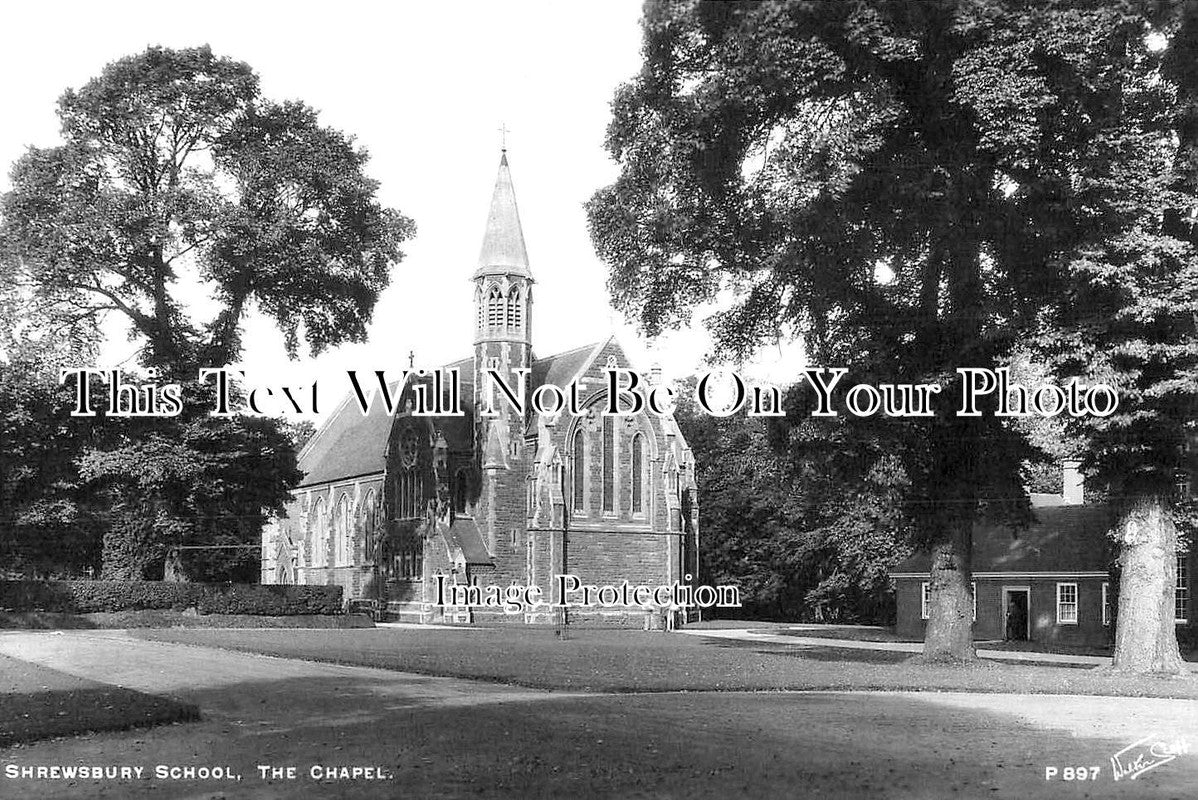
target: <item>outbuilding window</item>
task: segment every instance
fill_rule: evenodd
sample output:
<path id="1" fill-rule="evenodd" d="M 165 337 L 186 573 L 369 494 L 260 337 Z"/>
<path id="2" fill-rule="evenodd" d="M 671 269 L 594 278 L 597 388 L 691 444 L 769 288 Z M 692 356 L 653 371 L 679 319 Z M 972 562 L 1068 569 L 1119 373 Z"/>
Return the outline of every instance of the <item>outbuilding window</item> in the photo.
<path id="1" fill-rule="evenodd" d="M 1078 624 L 1078 585 L 1074 583 L 1057 583 L 1057 624 Z"/>
<path id="2" fill-rule="evenodd" d="M 1185 624 L 1189 617 L 1189 600 L 1188 567 L 1186 555 L 1179 555 L 1177 559 L 1177 564 L 1175 594 L 1175 623 Z"/>
<path id="3" fill-rule="evenodd" d="M 921 618 L 925 620 L 930 618 L 929 610 L 930 606 L 930 582 L 923 582 L 921 586 Z M 976 582 L 971 582 L 972 608 L 972 618 L 975 623 L 977 619 L 977 593 Z"/>

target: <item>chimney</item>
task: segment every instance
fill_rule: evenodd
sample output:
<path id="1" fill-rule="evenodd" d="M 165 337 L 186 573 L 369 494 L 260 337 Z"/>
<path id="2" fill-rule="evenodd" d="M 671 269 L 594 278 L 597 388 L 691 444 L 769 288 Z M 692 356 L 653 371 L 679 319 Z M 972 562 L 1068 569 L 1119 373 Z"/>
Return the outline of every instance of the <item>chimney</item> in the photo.
<path id="1" fill-rule="evenodd" d="M 1063 482 L 1063 500 L 1065 505 L 1084 505 L 1084 479 L 1080 471 L 1081 462 L 1077 460 L 1066 460 L 1062 462 Z"/>

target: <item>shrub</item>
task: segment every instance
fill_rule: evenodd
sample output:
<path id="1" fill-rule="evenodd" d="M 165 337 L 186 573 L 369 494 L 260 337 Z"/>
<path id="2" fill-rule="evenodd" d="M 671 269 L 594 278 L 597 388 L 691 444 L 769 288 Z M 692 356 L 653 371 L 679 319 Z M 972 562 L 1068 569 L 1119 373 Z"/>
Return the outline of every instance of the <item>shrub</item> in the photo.
<path id="1" fill-rule="evenodd" d="M 306 614 L 336 614 L 342 612 L 342 589 L 338 586 L 315 586 L 189 583 L 140 581 L 0 581 L 0 610 L 75 613 L 111 612 L 135 610 L 183 610 L 194 607 L 201 614 L 247 614 L 280 616 Z"/>

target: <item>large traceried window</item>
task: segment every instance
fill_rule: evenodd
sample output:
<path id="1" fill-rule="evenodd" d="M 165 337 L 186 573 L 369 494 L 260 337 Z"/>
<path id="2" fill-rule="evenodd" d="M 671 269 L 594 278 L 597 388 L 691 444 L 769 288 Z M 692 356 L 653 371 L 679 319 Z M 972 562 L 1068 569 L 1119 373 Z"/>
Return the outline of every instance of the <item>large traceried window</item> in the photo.
<path id="1" fill-rule="evenodd" d="M 311 515 L 312 545 L 313 549 L 310 561 L 312 567 L 322 567 L 326 566 L 328 543 L 328 521 L 325 501 L 323 497 L 316 500 L 312 507 Z"/>
<path id="2" fill-rule="evenodd" d="M 602 512 L 607 513 L 614 512 L 614 485 L 615 479 L 614 456 L 614 425 L 611 416 L 603 416 L 602 422 Z"/>
<path id="3" fill-rule="evenodd" d="M 486 298 L 486 328 L 492 330 L 498 329 L 502 327 L 504 323 L 504 316 L 505 308 L 503 295 L 499 287 L 492 285 L 488 291 Z"/>
<path id="4" fill-rule="evenodd" d="M 633 436 L 631 447 L 631 511 L 634 516 L 644 514 L 644 476 L 645 472 L 644 457 L 644 437 L 639 433 Z"/>
<path id="5" fill-rule="evenodd" d="M 350 542 L 352 535 L 352 529 L 349 498 L 347 494 L 343 492 L 338 499 L 334 514 L 334 559 L 333 566 L 342 566 L 351 563 L 351 553 Z"/>
<path id="6" fill-rule="evenodd" d="M 1189 582 L 1187 557 L 1180 554 L 1177 558 L 1177 566 L 1175 596 L 1175 622 L 1180 623 L 1187 623 L 1189 616 Z"/>
<path id="7" fill-rule="evenodd" d="M 404 469 L 397 475 L 396 508 L 396 518 L 401 519 L 408 519 L 418 517 L 420 509 L 420 497 L 418 477 L 415 469 Z"/>
<path id="8" fill-rule="evenodd" d="M 580 428 L 573 437 L 572 450 L 572 505 L 574 512 L 585 513 L 586 505 L 585 491 L 586 455 L 585 432 Z"/>
<path id="9" fill-rule="evenodd" d="M 1078 585 L 1074 583 L 1057 583 L 1057 624 L 1078 624 Z"/>

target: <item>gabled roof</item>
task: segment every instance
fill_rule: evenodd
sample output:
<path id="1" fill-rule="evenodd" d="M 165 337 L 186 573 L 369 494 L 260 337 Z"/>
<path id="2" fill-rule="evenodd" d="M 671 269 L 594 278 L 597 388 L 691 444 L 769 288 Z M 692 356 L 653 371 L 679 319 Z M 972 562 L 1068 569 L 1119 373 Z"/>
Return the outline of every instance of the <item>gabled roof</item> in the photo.
<path id="1" fill-rule="evenodd" d="M 363 414 L 352 391 L 320 427 L 299 454 L 298 467 L 305 474 L 300 485 L 324 483 L 384 471 L 385 451 L 393 419 L 388 413 L 381 398 L 374 397 L 368 414 Z M 473 392 L 467 390 L 467 385 L 472 385 L 473 359 L 465 359 L 442 366 L 442 370 L 459 369 L 463 383 L 463 395 L 469 397 Z M 398 381 L 388 385 L 392 395 L 398 397 L 400 388 Z M 360 376 L 364 391 L 370 391 L 365 376 Z"/>
<path id="2" fill-rule="evenodd" d="M 1112 553 L 1112 544 L 1106 535 L 1113 522 L 1113 512 L 1103 504 L 1041 506 L 1033 508 L 1035 520 L 1028 528 L 1017 530 L 1001 526 L 979 524 L 974 527 L 972 569 L 974 573 L 1001 572 L 1102 572 L 1108 569 Z M 918 573 L 926 574 L 931 566 L 928 553 L 919 553 L 891 569 L 892 574 Z"/>
<path id="3" fill-rule="evenodd" d="M 367 415 L 362 415 L 356 399 L 351 392 L 312 437 L 299 455 L 299 469 L 305 474 L 299 485 L 306 486 L 384 472 L 385 467 L 385 452 L 393 421 L 380 398 L 375 398 Z M 530 377 L 530 391 L 548 383 L 564 388 L 583 372 L 609 340 L 535 360 Z M 462 409 L 472 409 L 474 359 L 468 358 L 442 366 L 441 370 L 458 369 L 461 377 Z M 458 428 L 462 418 L 453 419 L 441 418 L 440 427 Z M 457 440 L 469 438 L 463 433 L 451 440 L 451 447 L 463 444 Z M 399 395 L 398 381 L 389 385 L 393 395 Z"/>
<path id="4" fill-rule="evenodd" d="M 472 275 L 474 279 L 487 275 L 517 275 L 530 279 L 529 263 L 506 154 L 505 151 L 501 159 L 476 272 Z"/>
<path id="5" fill-rule="evenodd" d="M 531 387 L 535 388 L 544 385 L 551 384 L 564 388 L 584 373 L 594 359 L 610 340 L 610 339 L 587 345 L 545 358 L 535 360 L 530 377 Z"/>

